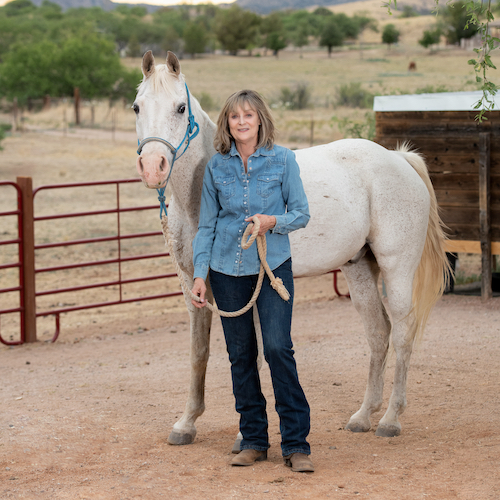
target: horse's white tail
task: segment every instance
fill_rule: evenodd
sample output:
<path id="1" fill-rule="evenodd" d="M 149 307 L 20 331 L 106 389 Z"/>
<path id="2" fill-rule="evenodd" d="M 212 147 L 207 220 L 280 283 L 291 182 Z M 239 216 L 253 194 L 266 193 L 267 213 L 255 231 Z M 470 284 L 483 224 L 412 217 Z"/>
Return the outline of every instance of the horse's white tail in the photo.
<path id="1" fill-rule="evenodd" d="M 430 209 L 426 240 L 422 256 L 413 281 L 412 306 L 409 336 L 415 343 L 420 341 L 429 315 L 436 302 L 442 295 L 452 275 L 452 270 L 445 251 L 445 242 L 447 238 L 444 231 L 444 225 L 439 215 L 439 209 L 434 191 L 424 159 L 420 154 L 412 151 L 408 142 L 397 147 L 396 152 L 402 155 L 407 162 L 414 168 L 424 182 L 429 192 L 430 198 Z"/>

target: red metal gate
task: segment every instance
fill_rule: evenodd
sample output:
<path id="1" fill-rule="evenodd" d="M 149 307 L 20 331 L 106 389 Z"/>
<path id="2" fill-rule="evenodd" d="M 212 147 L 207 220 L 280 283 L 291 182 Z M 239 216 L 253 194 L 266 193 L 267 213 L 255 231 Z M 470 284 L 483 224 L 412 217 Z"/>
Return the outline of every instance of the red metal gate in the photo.
<path id="1" fill-rule="evenodd" d="M 15 314 L 19 314 L 19 325 L 20 329 L 18 341 L 8 340 L 2 338 L 0 329 L 0 341 L 7 345 L 18 345 L 25 342 L 24 307 L 23 256 L 23 223 L 22 219 L 23 209 L 23 204 L 22 191 L 18 184 L 8 181 L 0 181 L 0 188 L 9 186 L 15 190 L 14 194 L 17 201 L 17 209 L 0 212 L 0 217 L 2 221 L 8 221 L 8 218 L 15 218 L 15 223 L 12 224 L 12 229 L 9 231 L 6 223 L 3 233 L 7 235 L 6 239 L 0 241 L 0 248 L 15 247 L 18 251 L 10 252 L 2 251 L 1 255 L 5 257 L 0 262 L 0 271 L 13 270 L 18 272 L 18 279 L 11 280 L 18 283 L 15 285 L 4 288 L 0 288 L 0 296 L 4 296 L 8 294 L 17 294 L 17 306 L 4 308 L 1 305 L 5 304 L 5 300 L 0 301 L 0 315 Z M 2 196 L 3 201 L 7 199 L 7 196 Z M 17 232 L 17 237 L 11 237 Z M 1 189 L 2 194 L 5 189 Z M 11 258 L 10 253 L 14 253 Z M 7 261 L 12 258 L 13 261 Z"/>
<path id="2" fill-rule="evenodd" d="M 18 191 L 18 209 L 14 211 L 0 212 L 0 216 L 18 215 L 19 238 L 0 242 L 3 245 L 19 244 L 19 258 L 17 262 L 2 264 L 0 269 L 19 268 L 19 286 L 0 289 L 0 295 L 18 290 L 20 298 L 19 307 L 0 310 L 0 315 L 16 312 L 21 313 L 21 329 L 19 341 L 10 341 L 0 336 L 0 342 L 10 345 L 36 341 L 36 318 L 47 316 L 55 316 L 55 332 L 51 340 L 55 342 L 60 332 L 60 314 L 74 311 L 182 295 L 181 290 L 144 296 L 123 297 L 123 286 L 127 284 L 172 278 L 177 279 L 174 272 L 125 279 L 122 274 L 122 263 L 146 259 L 163 258 L 170 256 L 167 251 L 136 255 L 122 256 L 122 241 L 162 235 L 161 231 L 148 231 L 123 234 L 121 226 L 121 215 L 125 213 L 152 210 L 159 211 L 159 205 L 123 207 L 120 202 L 120 186 L 133 183 L 139 183 L 140 179 L 115 180 L 95 182 L 46 185 L 33 190 L 31 178 L 18 178 L 17 183 L 5 182 L 0 184 L 13 186 Z M 41 215 L 34 215 L 34 200 L 44 192 L 55 190 L 77 189 L 75 196 L 86 197 L 85 188 L 94 188 L 98 186 L 114 186 L 115 193 L 114 208 L 71 213 L 52 213 Z M 45 221 L 82 218 L 106 214 L 115 215 L 115 234 L 110 236 L 42 243 L 35 242 L 35 230 L 37 225 Z M 45 250 L 85 244 L 103 243 L 104 242 L 115 242 L 117 251 L 117 258 L 70 263 L 66 262 L 57 265 L 39 267 L 35 265 L 35 255 Z M 55 288 L 39 290 L 36 284 L 36 277 L 46 273 L 97 266 L 107 266 L 115 263 L 117 267 L 116 277 L 110 280 L 74 286 L 59 286 Z M 69 307 L 62 307 L 37 310 L 37 298 L 72 292 L 111 287 L 118 287 L 117 298 L 105 301 L 75 304 Z"/>

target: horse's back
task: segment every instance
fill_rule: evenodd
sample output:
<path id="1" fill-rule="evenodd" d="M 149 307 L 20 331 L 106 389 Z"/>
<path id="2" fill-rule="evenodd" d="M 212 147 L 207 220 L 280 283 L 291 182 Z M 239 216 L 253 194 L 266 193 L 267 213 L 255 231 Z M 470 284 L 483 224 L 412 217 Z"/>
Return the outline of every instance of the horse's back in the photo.
<path id="1" fill-rule="evenodd" d="M 373 142 L 361 139 L 344 139 L 324 145 L 295 151 L 311 212 L 311 220 L 306 228 L 290 235 L 295 276 L 319 275 L 339 267 L 353 257 L 368 242 L 376 244 L 378 233 L 387 226 L 402 227 L 415 219 L 415 211 L 420 206 L 424 207 L 419 216 L 425 215 L 427 189 L 415 171 L 400 153 L 388 150 Z"/>

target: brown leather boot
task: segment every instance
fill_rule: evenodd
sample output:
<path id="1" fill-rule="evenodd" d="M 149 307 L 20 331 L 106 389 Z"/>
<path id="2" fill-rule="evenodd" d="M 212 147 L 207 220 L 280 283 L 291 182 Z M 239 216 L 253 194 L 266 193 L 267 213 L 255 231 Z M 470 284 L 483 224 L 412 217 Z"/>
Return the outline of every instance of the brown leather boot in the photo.
<path id="1" fill-rule="evenodd" d="M 292 471 L 299 472 L 314 472 L 314 468 L 313 464 L 308 455 L 301 453 L 294 453 L 286 457 L 284 457 L 284 461 L 286 466 L 291 467 Z"/>
<path id="2" fill-rule="evenodd" d="M 231 465 L 236 466 L 249 466 L 255 463 L 255 462 L 262 461 L 267 459 L 267 450 L 263 451 L 260 451 L 252 449 L 244 449 L 231 460 Z"/>

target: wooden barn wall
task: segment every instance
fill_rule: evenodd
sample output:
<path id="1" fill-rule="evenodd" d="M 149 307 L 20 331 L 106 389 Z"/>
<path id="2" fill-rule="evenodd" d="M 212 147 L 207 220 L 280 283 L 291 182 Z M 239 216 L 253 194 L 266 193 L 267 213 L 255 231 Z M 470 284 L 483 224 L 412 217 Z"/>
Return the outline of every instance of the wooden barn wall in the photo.
<path id="1" fill-rule="evenodd" d="M 475 119 L 477 112 L 376 112 L 376 142 L 390 149 L 394 149 L 398 144 L 409 141 L 425 158 L 435 190 L 444 223 L 449 227 L 448 233 L 452 239 L 476 241 L 480 239 L 479 208 L 479 133 L 490 132 L 490 144 L 491 240 L 500 242 L 500 111 L 488 113 L 488 121 L 479 124 Z"/>

